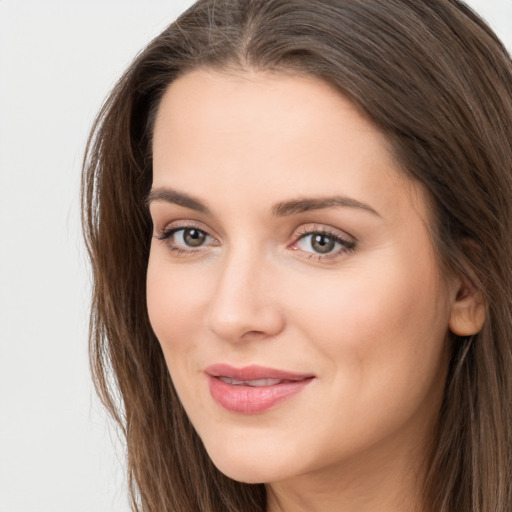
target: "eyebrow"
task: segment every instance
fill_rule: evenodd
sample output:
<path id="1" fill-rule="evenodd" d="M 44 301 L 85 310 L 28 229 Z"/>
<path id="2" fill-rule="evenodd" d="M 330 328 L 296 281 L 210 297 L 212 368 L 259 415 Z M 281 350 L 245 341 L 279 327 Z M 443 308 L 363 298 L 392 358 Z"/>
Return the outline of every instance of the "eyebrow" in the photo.
<path id="1" fill-rule="evenodd" d="M 273 215 L 279 217 L 303 213 L 308 211 L 336 207 L 345 207 L 362 209 L 380 217 L 380 214 L 370 206 L 359 201 L 345 196 L 333 196 L 329 197 L 323 197 L 303 198 L 281 202 L 273 206 L 272 211 Z"/>
<path id="2" fill-rule="evenodd" d="M 153 201 L 163 201 L 181 206 L 207 214 L 211 213 L 207 206 L 199 200 L 187 194 L 167 188 L 157 188 L 151 190 L 146 199 L 145 203 L 148 208 Z"/>
<path id="3" fill-rule="evenodd" d="M 359 201 L 349 197 L 336 195 L 327 197 L 310 197 L 294 199 L 280 202 L 274 205 L 271 210 L 274 217 L 281 217 L 294 215 L 310 211 L 335 207 L 344 207 L 361 209 L 380 217 L 380 214 L 374 209 L 368 205 Z M 167 188 L 157 188 L 150 191 L 146 199 L 146 205 L 148 206 L 155 201 L 163 201 L 181 206 L 198 211 L 205 214 L 211 214 L 210 210 L 201 200 L 182 192 Z"/>

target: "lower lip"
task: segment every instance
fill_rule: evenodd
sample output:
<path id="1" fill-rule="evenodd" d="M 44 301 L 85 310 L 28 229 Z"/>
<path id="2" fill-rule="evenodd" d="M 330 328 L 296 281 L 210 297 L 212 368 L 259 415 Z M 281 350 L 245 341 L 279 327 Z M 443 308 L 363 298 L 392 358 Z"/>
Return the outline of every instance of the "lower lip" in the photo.
<path id="1" fill-rule="evenodd" d="M 309 378 L 298 381 L 293 381 L 281 383 L 276 385 L 256 387 L 251 386 L 233 385 L 228 384 L 217 378 L 208 375 L 208 380 L 210 392 L 215 402 L 228 411 L 241 414 L 257 414 L 266 411 L 303 390 L 313 379 Z"/>

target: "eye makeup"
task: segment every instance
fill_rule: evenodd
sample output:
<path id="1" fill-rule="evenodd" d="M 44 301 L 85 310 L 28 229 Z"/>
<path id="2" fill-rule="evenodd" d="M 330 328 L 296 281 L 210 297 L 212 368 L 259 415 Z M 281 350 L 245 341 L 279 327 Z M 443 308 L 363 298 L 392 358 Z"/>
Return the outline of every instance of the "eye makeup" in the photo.
<path id="1" fill-rule="evenodd" d="M 356 242 L 324 226 L 302 226 L 294 235 L 294 241 L 287 247 L 291 250 L 303 255 L 302 257 L 319 261 L 334 259 L 355 249 Z M 196 255 L 207 251 L 209 247 L 218 246 L 219 242 L 205 231 L 192 224 L 183 224 L 178 226 L 173 226 L 163 229 L 161 233 L 157 234 L 156 238 L 161 241 L 177 256 Z"/>

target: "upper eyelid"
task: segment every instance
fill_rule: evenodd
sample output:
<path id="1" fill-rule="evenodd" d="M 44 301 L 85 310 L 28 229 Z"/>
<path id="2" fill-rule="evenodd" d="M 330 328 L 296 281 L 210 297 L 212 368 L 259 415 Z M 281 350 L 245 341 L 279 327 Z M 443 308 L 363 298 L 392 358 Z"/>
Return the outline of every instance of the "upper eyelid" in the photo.
<path id="1" fill-rule="evenodd" d="M 303 228 L 302 226 L 294 231 L 295 236 L 297 240 L 301 237 L 313 233 L 324 233 L 335 236 L 340 238 L 354 243 L 358 242 L 357 238 L 348 232 L 331 226 L 327 224 L 316 223 L 312 223 L 312 228 L 310 224 Z"/>
<path id="2" fill-rule="evenodd" d="M 307 232 L 295 238 L 294 242 L 291 244 L 294 246 L 304 239 L 315 234 L 320 234 L 329 237 L 334 240 L 337 244 L 341 245 L 344 250 L 356 248 L 357 242 L 349 237 L 343 236 L 332 232 L 316 230 L 314 231 Z M 332 253 L 326 253 L 324 257 L 328 259 L 329 255 L 333 255 L 342 250 L 340 249 Z M 303 252 L 309 253 L 309 251 L 305 251 Z"/>
<path id="3" fill-rule="evenodd" d="M 154 222 L 154 228 L 158 230 L 162 233 L 167 231 L 181 229 L 192 228 L 200 230 L 211 236 L 215 238 L 220 238 L 216 235 L 212 235 L 211 232 L 212 230 L 205 226 L 202 222 L 198 221 L 190 220 L 177 220 L 167 223 L 163 223 L 163 225 L 159 230 L 158 227 L 158 223 Z"/>
<path id="4" fill-rule="evenodd" d="M 295 228 L 292 232 L 292 236 L 297 240 L 301 237 L 316 233 L 324 233 L 343 238 L 350 238 L 352 241 L 357 242 L 357 238 L 345 231 L 325 224 L 314 223 L 311 225 L 303 225 L 298 228 Z M 178 220 L 167 223 L 159 230 L 162 234 L 167 231 L 191 228 L 197 229 L 216 239 L 220 238 L 219 236 L 212 234 L 210 229 L 203 227 L 204 225 L 202 222 L 190 220 Z M 158 224 L 154 222 L 155 229 Z"/>
<path id="5" fill-rule="evenodd" d="M 155 228 L 160 224 L 162 226 L 161 230 L 177 227 L 195 227 L 209 233 L 212 229 L 201 220 L 182 218 L 184 219 L 178 219 L 167 222 L 159 222 L 159 219 L 151 216 L 152 223 Z M 344 234 L 355 240 L 357 238 L 345 230 L 336 227 L 326 223 L 315 221 L 310 222 L 301 222 L 298 228 L 293 229 L 291 233 L 315 231 L 331 231 Z"/>
<path id="6" fill-rule="evenodd" d="M 332 238 L 333 239 L 338 240 L 346 244 L 356 243 L 351 240 L 347 239 L 350 237 L 345 237 L 341 235 L 328 231 L 320 231 L 314 230 L 316 231 L 310 231 L 295 237 L 293 244 L 294 244 L 308 237 L 316 234 Z"/>

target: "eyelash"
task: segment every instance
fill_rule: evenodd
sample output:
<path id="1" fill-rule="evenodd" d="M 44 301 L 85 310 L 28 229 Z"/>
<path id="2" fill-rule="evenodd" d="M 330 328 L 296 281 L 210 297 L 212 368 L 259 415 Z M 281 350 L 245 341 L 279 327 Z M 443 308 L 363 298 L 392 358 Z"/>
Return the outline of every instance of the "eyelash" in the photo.
<path id="1" fill-rule="evenodd" d="M 320 235 L 330 239 L 333 242 L 341 247 L 324 255 L 320 253 L 310 252 L 304 251 L 308 254 L 307 258 L 319 261 L 323 261 L 335 258 L 343 254 L 352 252 L 355 249 L 356 243 L 348 239 L 323 227 L 301 227 L 296 234 L 296 239 L 293 244 L 294 246 L 300 241 L 310 236 Z"/>
<path id="2" fill-rule="evenodd" d="M 296 245 L 300 241 L 310 236 L 323 236 L 329 239 L 336 244 L 342 246 L 335 251 L 324 254 L 314 252 L 302 251 L 307 254 L 306 258 L 309 260 L 323 261 L 333 259 L 343 254 L 351 252 L 357 247 L 355 242 L 344 238 L 337 234 L 324 228 L 310 227 L 303 227 L 295 234 L 296 238 L 292 245 Z M 159 240 L 165 242 L 169 249 L 177 256 L 183 256 L 201 252 L 202 246 L 197 249 L 184 249 L 173 244 L 172 237 L 180 231 L 195 230 L 203 234 L 207 237 L 213 238 L 204 230 L 193 225 L 187 224 L 188 225 L 177 226 L 165 229 L 155 237 Z"/>

